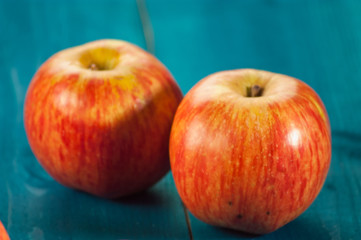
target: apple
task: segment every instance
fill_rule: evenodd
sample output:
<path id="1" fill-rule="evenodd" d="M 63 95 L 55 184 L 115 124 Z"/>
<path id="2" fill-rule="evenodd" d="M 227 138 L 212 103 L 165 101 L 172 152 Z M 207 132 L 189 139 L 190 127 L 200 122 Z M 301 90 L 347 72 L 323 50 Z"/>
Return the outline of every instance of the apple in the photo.
<path id="1" fill-rule="evenodd" d="M 10 240 L 10 239 L 5 228 L 4 227 L 1 221 L 0 222 L 0 240 Z"/>
<path id="2" fill-rule="evenodd" d="M 288 76 L 265 71 L 250 69 L 241 69 L 215 73 L 205 78 L 195 85 L 186 95 L 179 106 L 174 119 L 170 139 L 170 155 L 171 167 L 177 190 L 184 204 L 195 217 L 209 224 L 233 229 L 255 234 L 265 234 L 276 230 L 297 217 L 309 207 L 322 188 L 329 168 L 331 156 L 331 137 L 329 119 L 325 108 L 319 96 L 304 82 Z"/>
<path id="3" fill-rule="evenodd" d="M 99 40 L 58 52 L 42 64 L 34 76 L 28 88 L 24 106 L 24 124 L 29 144 L 35 156 L 46 171 L 57 181 L 63 185 L 105 198 L 116 198 L 141 191 L 153 185 L 169 171 L 169 138 L 172 122 L 176 109 L 182 98 L 182 94 L 176 82 L 164 65 L 153 56 L 136 46 L 124 41 L 116 40 Z"/>

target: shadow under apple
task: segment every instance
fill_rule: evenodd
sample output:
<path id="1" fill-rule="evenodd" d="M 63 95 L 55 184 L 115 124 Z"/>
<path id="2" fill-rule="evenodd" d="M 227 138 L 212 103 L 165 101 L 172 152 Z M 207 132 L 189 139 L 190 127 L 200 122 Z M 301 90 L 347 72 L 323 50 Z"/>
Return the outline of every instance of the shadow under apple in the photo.
<path id="1" fill-rule="evenodd" d="M 325 240 L 331 238 L 328 231 L 322 226 L 322 222 L 318 219 L 313 219 L 310 215 L 304 216 L 301 215 L 300 217 L 281 228 L 271 233 L 263 235 L 256 235 L 230 229 L 212 226 L 202 222 L 190 214 L 190 218 L 194 239 L 253 239 L 257 240 L 268 239 L 289 239 L 287 240 L 295 239 L 308 240 L 312 239 Z"/>

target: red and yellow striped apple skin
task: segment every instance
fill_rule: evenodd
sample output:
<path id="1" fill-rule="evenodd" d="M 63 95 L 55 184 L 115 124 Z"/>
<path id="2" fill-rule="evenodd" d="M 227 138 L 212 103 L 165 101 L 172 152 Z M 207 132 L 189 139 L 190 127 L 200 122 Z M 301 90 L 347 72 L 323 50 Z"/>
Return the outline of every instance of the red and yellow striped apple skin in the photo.
<path id="1" fill-rule="evenodd" d="M 58 55 L 63 53 L 56 54 L 43 64 L 33 78 L 27 93 L 24 109 L 24 116 L 25 128 L 30 146 L 39 162 L 51 176 L 63 185 L 107 198 L 115 198 L 141 191 L 154 184 L 169 171 L 169 161 L 168 146 L 171 124 L 177 107 L 182 98 L 182 94 L 174 79 L 165 67 L 154 57 L 137 47 L 123 41 L 118 45 L 113 41 L 112 47 L 120 53 L 121 61 L 131 57 L 134 64 L 122 66 L 126 71 L 108 73 L 99 71 L 93 74 L 91 70 L 86 69 L 69 71 L 67 67 L 60 66 Z M 94 47 L 100 46 L 107 47 L 107 41 L 97 41 Z"/>
<path id="2" fill-rule="evenodd" d="M 211 97 L 213 93 L 204 86 L 210 77 L 204 79 L 185 96 L 178 109 L 172 127 L 170 142 L 170 151 L 171 167 L 175 183 L 180 196 L 186 206 L 195 217 L 210 224 L 257 234 L 265 234 L 276 230 L 297 217 L 309 207 L 320 191 L 326 178 L 331 158 L 331 139 L 330 126 L 326 110 L 319 96 L 307 85 L 301 81 L 286 76 L 276 75 L 292 82 L 294 86 L 292 96 L 277 100 L 249 99 L 239 96 L 239 100 L 220 96 Z M 235 74 L 249 71 L 253 74 L 258 74 L 256 70 L 235 70 Z M 200 102 L 200 93 L 205 95 Z M 223 73 L 218 73 L 220 79 Z"/>
<path id="3" fill-rule="evenodd" d="M 10 239 L 5 228 L 4 227 L 1 221 L 0 222 L 0 240 L 10 240 Z"/>

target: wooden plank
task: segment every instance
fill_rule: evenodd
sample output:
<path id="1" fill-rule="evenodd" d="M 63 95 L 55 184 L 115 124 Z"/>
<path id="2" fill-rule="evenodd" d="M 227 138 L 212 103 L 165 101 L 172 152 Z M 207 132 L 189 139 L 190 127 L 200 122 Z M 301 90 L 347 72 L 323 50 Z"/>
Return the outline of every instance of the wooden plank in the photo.
<path id="1" fill-rule="evenodd" d="M 237 68 L 257 68 L 287 74 L 301 79 L 310 85 L 319 93 L 329 112 L 332 127 L 333 141 L 333 153 L 330 171 L 324 187 L 319 196 L 309 209 L 296 220 L 278 231 L 268 235 L 257 237 L 257 239 L 358 239 L 361 232 L 361 129 L 360 125 L 361 83 L 361 5 L 360 1 L 296 1 L 275 0 L 237 1 L 164 1 L 150 1 L 149 10 L 155 32 L 156 52 L 171 70 L 185 93 L 199 80 L 207 75 L 216 71 Z M 214 239 L 255 238 L 237 232 L 209 226 L 196 219 L 190 214 L 191 229 L 194 239 Z"/>
<path id="2" fill-rule="evenodd" d="M 37 162 L 32 153 L 27 142 L 23 127 L 22 108 L 26 89 L 33 75 L 42 62 L 56 52 L 65 48 L 102 38 L 112 38 L 123 39 L 145 47 L 145 42 L 141 23 L 135 1 L 80 1 L 49 1 L 45 0 L 15 1 L 0 0 L 0 7 L 0 97 L 0 216 L 12 239 L 141 239 L 187 239 L 189 235 L 182 204 L 177 194 L 170 173 L 150 190 L 141 194 L 115 201 L 101 199 L 62 187 L 47 175 Z"/>
<path id="3" fill-rule="evenodd" d="M 361 86 L 361 30 L 360 2 L 355 0 L 339 1 L 262 0 L 230 1 L 174 1 L 158 0 L 147 2 L 155 36 L 155 53 L 173 73 L 185 94 L 200 78 L 216 71 L 235 68 L 252 67 L 288 74 L 302 79 L 314 88 L 322 98 L 329 112 L 333 135 L 333 156 L 330 172 L 323 190 L 312 206 L 296 220 L 274 233 L 256 239 L 357 239 L 361 232 L 361 157 L 360 146 L 361 142 L 360 113 L 361 96 L 358 92 Z M 56 183 L 40 168 L 29 149 L 22 126 L 22 105 L 27 85 L 35 71 L 51 54 L 64 48 L 100 38 L 117 38 L 124 39 L 146 47 L 135 1 L 56 1 L 34 0 L 9 1 L 1 0 L 0 5 L 0 121 L 0 217 L 13 239 L 111 239 L 127 238 L 182 239 L 188 238 L 188 231 L 181 204 L 170 174 L 147 193 L 118 201 L 107 201 L 64 188 Z M 193 239 L 210 239 L 255 238 L 241 233 L 209 226 L 190 216 Z"/>

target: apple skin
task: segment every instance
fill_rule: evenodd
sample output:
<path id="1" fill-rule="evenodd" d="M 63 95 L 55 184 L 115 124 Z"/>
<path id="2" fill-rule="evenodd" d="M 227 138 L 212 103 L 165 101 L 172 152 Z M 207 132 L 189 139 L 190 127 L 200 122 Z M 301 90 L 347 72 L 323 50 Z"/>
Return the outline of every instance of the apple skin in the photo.
<path id="1" fill-rule="evenodd" d="M 205 78 L 195 85 L 186 95 L 178 108 L 172 127 L 170 141 L 170 153 L 171 167 L 177 190 L 184 204 L 195 217 L 209 224 L 233 229 L 255 234 L 265 234 L 276 230 L 296 218 L 310 206 L 322 188 L 329 168 L 331 156 L 331 137 L 329 119 L 325 108 L 319 96 L 305 83 L 292 77 L 254 69 L 241 69 L 216 73 Z M 246 97 L 246 87 L 256 85 L 263 87 L 263 95 L 259 97 Z"/>
<path id="2" fill-rule="evenodd" d="M 153 185 L 169 171 L 169 138 L 172 121 L 177 107 L 182 99 L 182 94 L 177 84 L 170 73 L 163 64 L 150 54 L 130 43 L 118 40 L 99 40 L 61 51 L 50 58 L 38 69 L 29 86 L 24 105 L 24 121 L 26 133 L 32 151 L 45 170 L 57 181 L 66 186 L 106 198 L 116 198 L 141 191 Z"/>
<path id="3" fill-rule="evenodd" d="M 0 240 L 10 240 L 9 236 L 8 235 L 6 230 L 1 221 L 0 222 Z"/>

